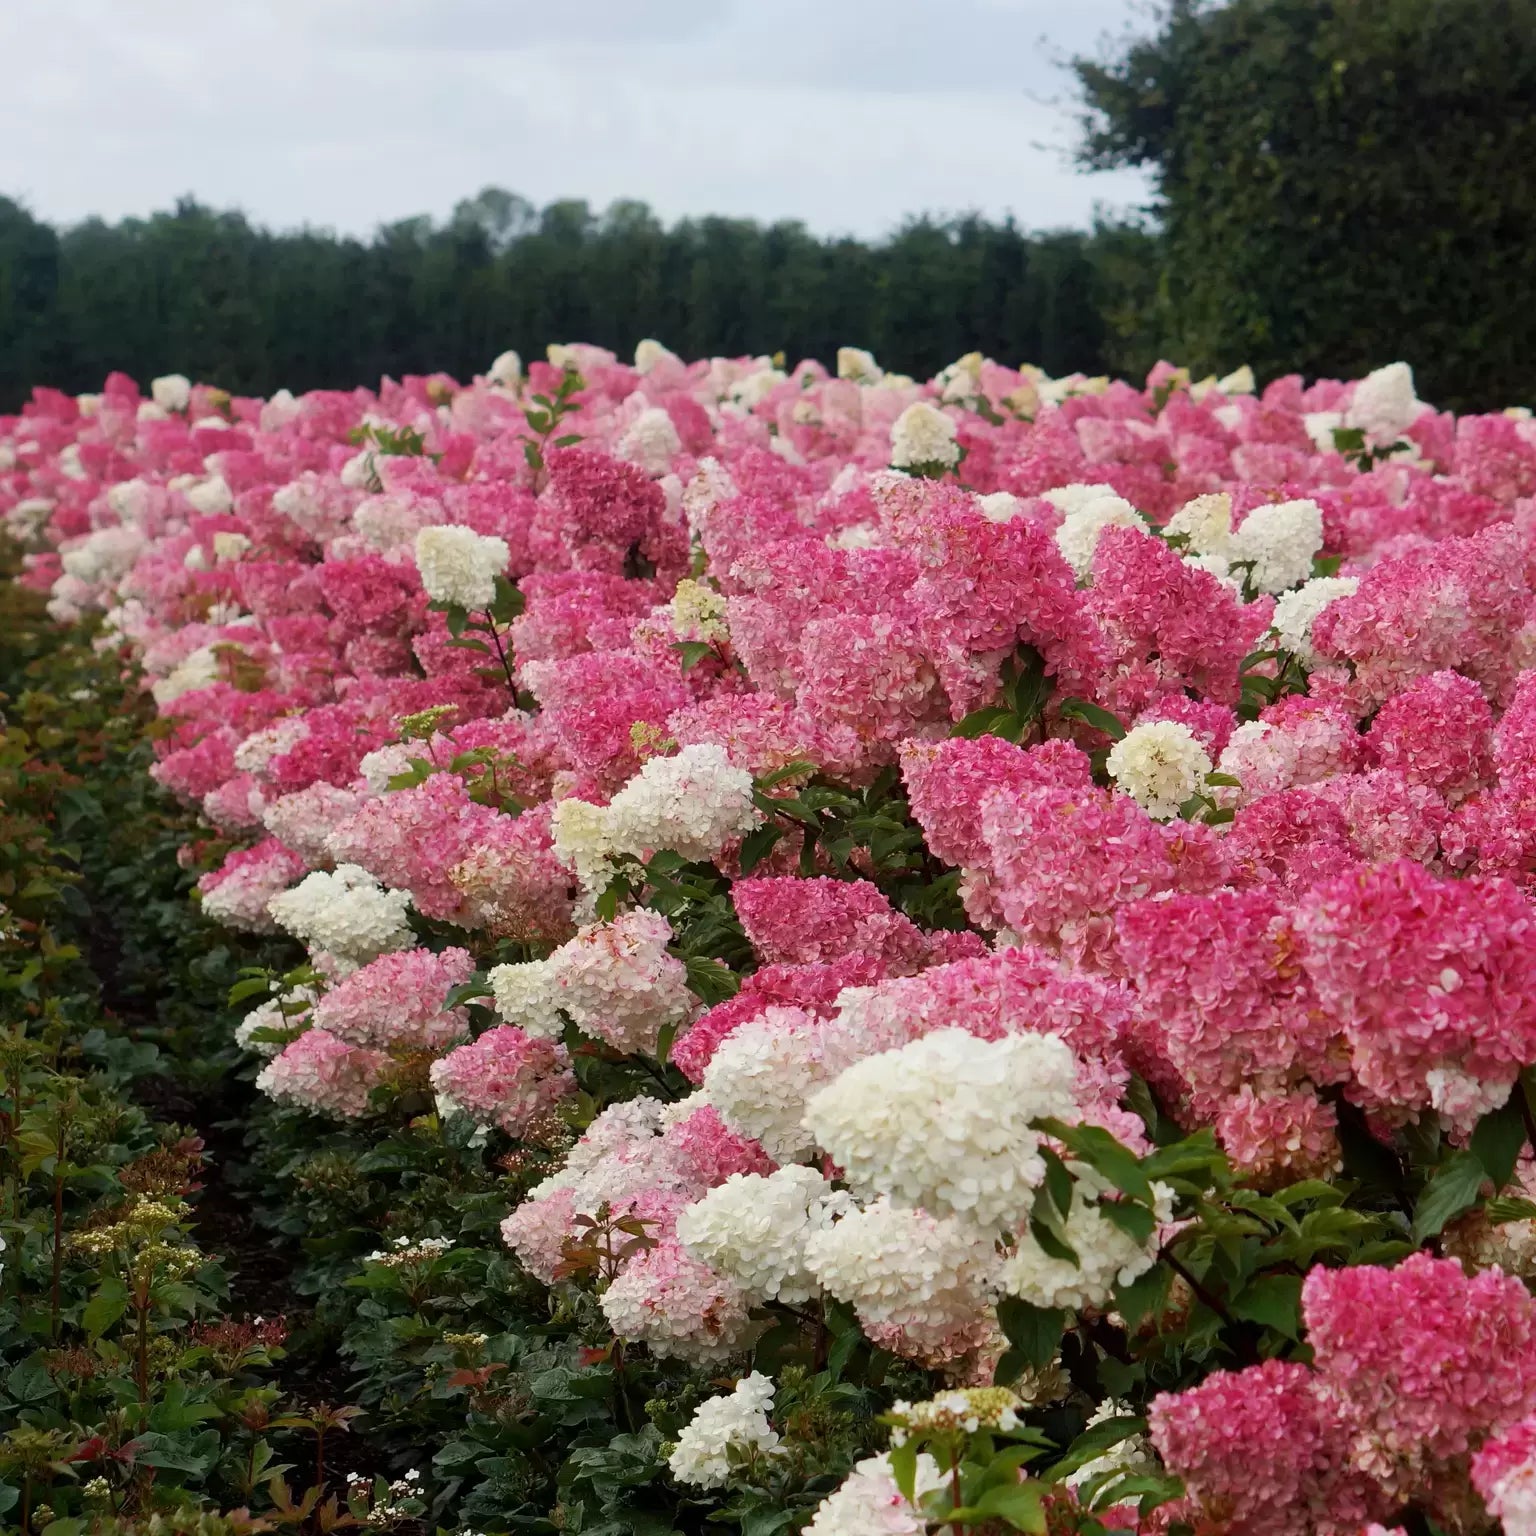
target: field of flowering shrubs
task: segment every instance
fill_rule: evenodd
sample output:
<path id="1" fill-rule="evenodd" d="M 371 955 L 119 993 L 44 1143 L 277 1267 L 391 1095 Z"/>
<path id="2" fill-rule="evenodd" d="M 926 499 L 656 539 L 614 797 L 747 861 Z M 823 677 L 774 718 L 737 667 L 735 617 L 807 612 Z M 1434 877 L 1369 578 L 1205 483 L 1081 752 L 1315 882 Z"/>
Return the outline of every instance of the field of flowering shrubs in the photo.
<path id="1" fill-rule="evenodd" d="M 1231 1536 L 1536 1534 L 1536 511 L 1536 422 L 1526 410 L 1457 419 L 1418 401 L 1402 363 L 1355 382 L 1200 380 L 1162 364 L 1143 385 L 1016 371 L 972 355 L 921 385 L 849 348 L 837 366 L 678 357 L 647 341 L 631 365 L 581 344 L 461 384 L 443 375 L 260 402 L 172 376 L 76 399 L 46 390 L 0 428 L 7 859 L 1 907 L 0 1518 L 26 1533 L 324 1531 L 905 1536 L 941 1531 Z"/>

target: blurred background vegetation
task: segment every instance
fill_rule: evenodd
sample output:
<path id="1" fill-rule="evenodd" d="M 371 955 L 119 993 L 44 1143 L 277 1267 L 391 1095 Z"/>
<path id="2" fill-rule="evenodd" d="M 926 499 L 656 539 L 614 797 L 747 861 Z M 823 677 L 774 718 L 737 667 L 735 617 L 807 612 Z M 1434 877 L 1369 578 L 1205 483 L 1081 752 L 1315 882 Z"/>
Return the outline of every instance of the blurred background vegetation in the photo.
<path id="1" fill-rule="evenodd" d="M 1207 372 L 1250 362 L 1262 380 L 1290 371 L 1347 377 L 1402 356 L 1414 363 L 1423 397 L 1461 410 L 1536 400 L 1536 0 L 1159 0 L 1144 38 L 1075 64 L 1084 168 L 1148 167 L 1157 196 L 1144 214 L 1081 231 L 1034 232 L 976 217 L 913 220 L 881 242 L 816 237 L 801 225 L 703 217 L 665 226 L 642 202 L 533 204 L 494 187 L 462 202 L 443 225 L 422 217 L 382 227 L 370 242 L 313 230 L 275 233 L 186 199 L 169 214 L 55 230 L 0 198 L 0 409 L 14 408 L 37 381 L 81 392 L 118 367 L 141 379 L 174 369 L 247 393 L 346 385 L 439 368 L 466 379 L 508 345 L 534 356 L 550 341 L 589 340 L 624 354 L 652 335 L 686 356 L 770 352 L 830 359 L 842 343 L 870 347 L 886 367 L 923 376 L 971 349 L 1060 372 L 1143 374 L 1160 355 Z"/>

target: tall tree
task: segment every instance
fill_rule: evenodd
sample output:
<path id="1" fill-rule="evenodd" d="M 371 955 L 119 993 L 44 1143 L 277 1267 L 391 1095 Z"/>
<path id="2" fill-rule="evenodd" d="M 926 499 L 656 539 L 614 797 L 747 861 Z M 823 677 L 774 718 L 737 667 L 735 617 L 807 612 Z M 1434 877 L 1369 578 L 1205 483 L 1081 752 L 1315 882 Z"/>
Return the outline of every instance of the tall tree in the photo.
<path id="1" fill-rule="evenodd" d="M 1205 370 L 1250 361 L 1260 372 L 1353 375 L 1402 356 L 1416 364 L 1425 394 L 1446 404 L 1487 405 L 1536 396 L 1536 311 L 1527 298 L 1536 280 L 1536 0 L 1165 0 L 1156 34 L 1107 61 L 1078 60 L 1075 68 L 1089 108 L 1083 158 L 1093 167 L 1148 165 L 1155 173 L 1165 231 L 1162 311 L 1154 319 L 1185 359 Z"/>

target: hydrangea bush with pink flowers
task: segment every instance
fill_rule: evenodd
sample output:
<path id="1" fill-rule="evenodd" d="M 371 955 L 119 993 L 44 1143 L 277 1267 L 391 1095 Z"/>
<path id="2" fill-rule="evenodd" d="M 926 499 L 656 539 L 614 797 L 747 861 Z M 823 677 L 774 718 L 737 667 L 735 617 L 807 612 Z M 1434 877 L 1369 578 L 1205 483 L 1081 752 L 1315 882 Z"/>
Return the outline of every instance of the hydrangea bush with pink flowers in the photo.
<path id="1" fill-rule="evenodd" d="M 1250 1536 L 1536 1530 L 1536 424 L 1526 410 L 1458 419 L 1418 400 L 1402 363 L 1358 381 L 1203 379 L 1161 364 L 1144 383 L 1046 376 L 972 355 L 918 384 L 849 349 L 836 370 L 757 357 L 686 362 L 648 341 L 631 364 L 582 344 L 462 384 L 443 375 L 265 401 L 109 381 L 96 397 L 47 392 L 0 426 L 0 514 L 54 616 L 139 676 L 159 715 L 154 779 L 199 816 L 218 859 L 197 881 L 206 920 L 293 941 L 293 967 L 247 975 L 240 1041 L 263 1095 L 388 1170 L 404 1137 L 507 1177 L 415 1224 L 336 1270 L 444 1342 L 471 1426 L 435 1463 L 445 1511 L 473 1465 L 514 1484 L 554 1420 L 584 1426 L 597 1372 L 619 1408 L 563 1444 L 558 1507 L 504 1505 L 505 1528 L 659 1532 L 736 1519 L 748 1536 L 987 1529 Z M 425 1300 L 467 1268 L 512 1278 L 526 1349 L 569 1393 L 508 1445 L 489 1431 L 493 1370 Z"/>

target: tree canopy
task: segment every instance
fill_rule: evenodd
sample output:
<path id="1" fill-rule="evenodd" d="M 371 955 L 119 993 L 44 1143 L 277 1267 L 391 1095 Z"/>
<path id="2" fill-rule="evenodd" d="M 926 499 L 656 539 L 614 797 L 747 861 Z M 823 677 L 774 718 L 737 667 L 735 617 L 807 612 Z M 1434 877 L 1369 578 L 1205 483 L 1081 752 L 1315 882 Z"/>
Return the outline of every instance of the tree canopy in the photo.
<path id="1" fill-rule="evenodd" d="M 1536 0 L 1164 0 L 1155 34 L 1104 60 L 1078 59 L 1075 68 L 1087 105 L 1083 158 L 1090 167 L 1149 166 L 1155 172 L 1164 234 L 1158 302 L 1145 318 L 1145 342 L 1201 370 L 1248 360 L 1262 376 L 1291 371 L 1349 377 L 1402 356 L 1414 362 L 1425 396 L 1445 405 L 1487 405 L 1536 396 L 1536 56 Z"/>

